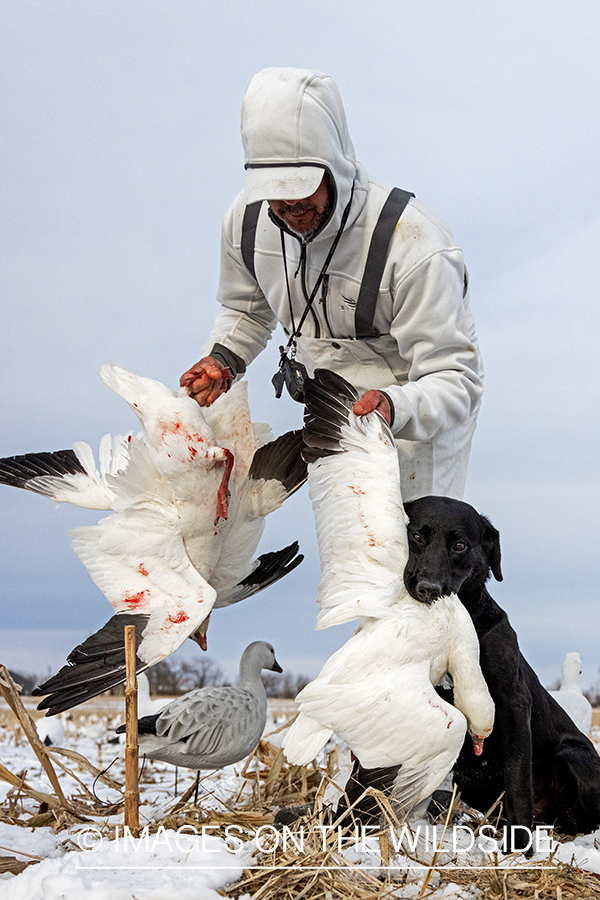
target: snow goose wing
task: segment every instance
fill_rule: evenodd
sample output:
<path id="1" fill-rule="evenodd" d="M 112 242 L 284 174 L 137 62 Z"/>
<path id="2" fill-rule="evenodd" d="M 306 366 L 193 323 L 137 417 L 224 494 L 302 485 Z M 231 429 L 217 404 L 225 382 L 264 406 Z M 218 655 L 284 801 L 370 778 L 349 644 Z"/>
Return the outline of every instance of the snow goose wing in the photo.
<path id="1" fill-rule="evenodd" d="M 377 414 L 359 417 L 350 412 L 359 395 L 348 383 L 326 370 L 319 370 L 310 384 L 303 436 L 307 448 L 303 454 L 310 463 L 309 492 L 314 511 L 321 567 L 317 629 L 352 621 L 359 617 L 385 615 L 403 589 L 402 577 L 408 554 L 406 519 L 402 506 L 397 456 L 392 434 L 384 420 Z"/>
<path id="2" fill-rule="evenodd" d="M 260 673 L 262 669 L 281 672 L 281 668 L 276 661 L 272 645 L 262 641 L 255 641 L 246 648 L 240 660 L 240 676 L 237 686 L 211 687 L 192 691 L 170 703 L 158 714 L 141 718 L 138 722 L 138 729 L 140 753 L 151 758 L 194 769 L 221 768 L 243 759 L 257 746 L 265 726 L 267 714 L 267 697 Z M 124 733 L 125 725 L 117 728 L 117 733 Z"/>
<path id="3" fill-rule="evenodd" d="M 346 741 L 365 768 L 400 765 L 394 788 L 394 798 L 401 810 L 411 808 L 435 788 L 448 772 L 461 749 L 467 725 L 479 742 L 491 732 L 494 707 L 479 667 L 479 644 L 470 618 L 455 596 L 445 597 L 431 605 L 415 601 L 404 587 L 402 575 L 408 552 L 396 451 L 389 427 L 377 413 L 358 418 L 350 411 L 358 396 L 351 386 L 329 371 L 317 370 L 307 385 L 304 437 L 309 461 L 309 486 L 315 517 L 322 571 L 319 593 L 319 628 L 360 617 L 362 623 L 351 639 L 326 662 L 319 676 L 298 694 L 300 714 L 283 740 L 284 752 L 291 763 L 309 763 L 334 732 Z M 447 671 L 453 675 L 457 707 L 449 706 L 434 690 L 434 685 Z"/>
<path id="4" fill-rule="evenodd" d="M 101 470 L 97 470 L 89 444 L 76 442 L 72 449 L 49 452 L 32 453 L 0 459 L 0 483 L 24 489 L 48 497 L 58 503 L 63 502 L 90 509 L 111 509 L 116 495 L 106 482 L 106 475 L 110 472 L 116 472 L 119 466 L 127 463 L 127 441 L 130 436 L 113 438 L 108 434 L 101 439 L 100 450 Z"/>
<path id="5" fill-rule="evenodd" d="M 73 530 L 73 547 L 117 613 L 102 629 L 71 652 L 66 667 L 35 691 L 49 695 L 39 705 L 53 715 L 124 681 L 124 625 L 135 624 L 138 672 L 167 657 L 192 635 L 203 647 L 210 609 L 238 602 L 281 578 L 302 561 L 297 544 L 253 559 L 267 516 L 306 480 L 306 467 L 300 456 L 301 432 L 292 432 L 271 441 L 269 428 L 251 423 L 245 383 L 237 384 L 205 412 L 193 400 L 153 380 L 136 376 L 114 363 L 101 366 L 101 379 L 127 402 L 141 421 L 142 435 L 102 440 L 98 472 L 90 448 L 83 444 L 52 454 L 32 454 L 0 461 L 0 481 L 41 493 L 58 501 L 114 510 L 113 514 L 93 526 Z"/>
<path id="6" fill-rule="evenodd" d="M 92 578 L 114 608 L 116 614 L 97 632 L 72 651 L 65 666 L 53 677 L 34 690 L 35 695 L 47 694 L 37 708 L 49 710 L 50 715 L 70 708 L 122 682 L 125 678 L 124 627 L 133 624 L 136 629 L 136 670 L 140 672 L 167 657 L 198 629 L 209 613 L 216 598 L 216 592 L 202 577 L 190 562 L 176 524 L 167 522 L 146 508 L 122 517 L 116 514 L 91 527 L 75 529 L 73 545 Z"/>

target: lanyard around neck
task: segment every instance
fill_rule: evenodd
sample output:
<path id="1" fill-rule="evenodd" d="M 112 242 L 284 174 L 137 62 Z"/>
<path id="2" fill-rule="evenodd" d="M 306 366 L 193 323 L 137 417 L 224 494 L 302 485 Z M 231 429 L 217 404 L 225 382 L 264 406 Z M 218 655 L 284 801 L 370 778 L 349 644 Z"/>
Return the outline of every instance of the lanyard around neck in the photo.
<path id="1" fill-rule="evenodd" d="M 350 197 L 342 215 L 340 226 L 330 248 L 324 263 L 306 304 L 304 311 L 296 328 L 293 315 L 286 256 L 285 251 L 284 233 L 282 230 L 282 249 L 288 299 L 293 330 L 284 351 L 285 355 L 293 346 L 292 356 L 296 355 L 295 350 L 296 339 L 301 336 L 301 329 L 316 297 L 326 274 L 330 263 L 345 227 L 349 214 L 352 202 L 354 190 L 354 183 L 353 181 Z M 302 252 L 306 250 L 304 244 Z"/>

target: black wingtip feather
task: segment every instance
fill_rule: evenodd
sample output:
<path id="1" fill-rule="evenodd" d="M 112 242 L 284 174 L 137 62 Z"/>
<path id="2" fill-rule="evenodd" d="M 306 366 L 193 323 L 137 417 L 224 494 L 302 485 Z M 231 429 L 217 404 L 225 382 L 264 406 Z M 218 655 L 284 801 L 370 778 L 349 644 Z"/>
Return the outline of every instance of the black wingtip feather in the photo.
<path id="1" fill-rule="evenodd" d="M 124 629 L 126 625 L 134 625 L 136 629 L 136 650 L 139 646 L 149 617 L 144 615 L 123 613 L 113 616 L 99 631 L 89 637 L 69 654 L 66 665 L 54 676 L 34 689 L 33 696 L 46 695 L 36 708 L 49 710 L 45 715 L 54 715 L 78 705 L 124 682 L 126 677 L 125 662 Z M 148 666 L 136 656 L 136 670 L 138 674 Z"/>
<path id="2" fill-rule="evenodd" d="M 0 459 L 0 483 L 29 490 L 28 483 L 35 478 L 48 475 L 61 477 L 67 474 L 85 474 L 85 470 L 72 449 L 52 452 L 46 452 L 32 453 Z"/>
<path id="3" fill-rule="evenodd" d="M 258 564 L 250 574 L 236 585 L 224 597 L 220 596 L 215 604 L 217 609 L 248 598 L 277 582 L 296 568 L 303 561 L 304 555 L 299 553 L 298 541 L 294 543 L 281 550 L 263 554 L 257 558 Z"/>
<path id="4" fill-rule="evenodd" d="M 274 440 L 261 447 L 255 452 L 249 472 L 249 477 L 254 480 L 267 479 L 275 479 L 281 482 L 290 496 L 303 485 L 307 477 L 306 465 L 302 457 L 303 441 L 301 429 L 285 433 Z"/>
<path id="5" fill-rule="evenodd" d="M 302 455 L 307 464 L 329 455 L 340 452 L 339 445 L 341 437 L 341 428 L 349 422 L 349 414 L 359 397 L 358 393 L 353 386 L 342 377 L 327 369 L 316 369 L 313 378 L 305 381 L 305 406 L 304 427 L 302 432 L 305 445 Z"/>
<path id="6" fill-rule="evenodd" d="M 138 735 L 143 734 L 157 735 L 156 727 L 156 723 L 159 717 L 160 713 L 157 713 L 141 717 L 137 722 L 137 727 Z M 121 734 L 126 732 L 126 724 L 121 724 L 115 731 L 116 734 Z"/>
<path id="7" fill-rule="evenodd" d="M 313 381 L 320 385 L 327 391 L 341 399 L 343 398 L 348 401 L 353 406 L 359 398 L 359 394 L 352 384 L 338 374 L 330 370 L 322 368 L 315 369 Z"/>
<path id="8" fill-rule="evenodd" d="M 246 586 L 256 586 L 256 591 L 261 590 L 274 583 L 297 567 L 303 561 L 304 557 L 299 551 L 299 545 L 297 541 L 282 550 L 266 553 L 258 557 L 258 566 L 240 584 Z"/>

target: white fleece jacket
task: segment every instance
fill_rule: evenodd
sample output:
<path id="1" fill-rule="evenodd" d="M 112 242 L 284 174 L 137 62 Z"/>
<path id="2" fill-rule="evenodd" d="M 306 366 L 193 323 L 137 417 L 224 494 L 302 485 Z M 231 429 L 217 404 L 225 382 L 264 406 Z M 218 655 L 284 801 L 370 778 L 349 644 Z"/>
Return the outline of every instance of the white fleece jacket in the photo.
<path id="1" fill-rule="evenodd" d="M 357 340 L 354 320 L 356 304 L 372 233 L 390 189 L 371 179 L 356 160 L 339 91 L 330 76 L 299 69 L 265 69 L 252 78 L 242 107 L 242 134 L 247 166 L 313 164 L 327 169 L 336 193 L 332 214 L 323 229 L 304 244 L 308 293 L 318 277 L 355 184 L 348 219 L 328 269 L 328 275 L 298 338 L 298 358 L 312 372 L 317 365 L 331 368 L 348 379 L 360 392 L 374 387 L 385 391 L 394 404 L 393 433 L 402 441 L 429 442 L 458 429 L 456 452 L 468 451 L 482 392 L 482 367 L 469 302 L 467 274 L 462 253 L 446 224 L 412 198 L 395 228 L 381 282 L 374 323 L 379 338 Z M 281 246 L 281 229 L 263 202 L 257 226 L 254 262 L 256 279 L 247 270 L 241 255 L 241 230 L 245 207 L 241 192 L 225 216 L 222 233 L 221 274 L 217 300 L 222 305 L 206 348 L 207 352 L 218 341 L 249 364 L 264 348 L 278 320 L 289 336 L 292 326 Z M 292 309 L 296 326 L 307 304 L 299 266 L 303 243 L 287 231 L 284 236 Z M 453 442 L 446 441 L 446 456 Z"/>

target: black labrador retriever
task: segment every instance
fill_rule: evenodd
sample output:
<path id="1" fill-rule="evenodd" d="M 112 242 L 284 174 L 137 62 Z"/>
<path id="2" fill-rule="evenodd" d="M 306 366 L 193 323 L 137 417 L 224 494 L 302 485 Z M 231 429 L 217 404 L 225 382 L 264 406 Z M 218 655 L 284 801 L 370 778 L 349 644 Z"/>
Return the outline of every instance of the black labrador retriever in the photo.
<path id="1" fill-rule="evenodd" d="M 558 832 L 571 835 L 593 831 L 600 826 L 600 758 L 591 742 L 581 733 L 566 713 L 545 690 L 519 650 L 518 639 L 506 615 L 484 587 L 490 575 L 502 581 L 499 532 L 470 505 L 454 499 L 430 496 L 407 503 L 409 556 L 403 579 L 411 597 L 430 604 L 446 594 L 456 592 L 471 616 L 479 638 L 481 667 L 496 706 L 495 730 L 485 742 L 482 756 L 474 755 L 471 739 L 466 739 L 453 773 L 463 801 L 485 813 L 504 791 L 504 817 L 512 838 L 509 849 L 524 849 L 529 839 L 527 833 L 510 827 L 519 825 L 531 830 L 536 822 L 554 826 Z M 393 784 L 394 769 L 366 770 L 357 765 L 347 789 L 351 803 L 370 785 L 388 788 Z"/>

